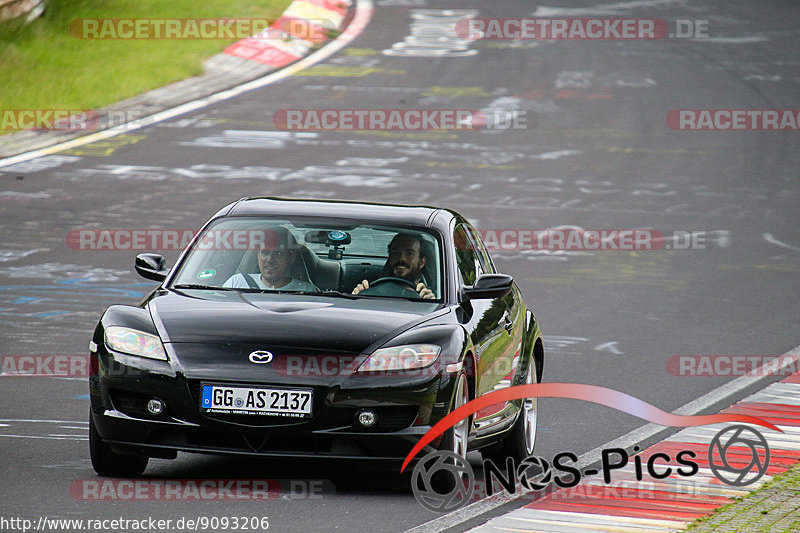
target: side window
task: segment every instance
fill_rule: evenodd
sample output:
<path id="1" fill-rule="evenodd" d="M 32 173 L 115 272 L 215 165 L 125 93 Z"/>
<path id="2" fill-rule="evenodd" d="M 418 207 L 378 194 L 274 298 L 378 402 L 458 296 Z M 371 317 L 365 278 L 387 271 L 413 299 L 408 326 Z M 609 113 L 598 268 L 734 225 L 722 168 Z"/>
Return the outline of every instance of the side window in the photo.
<path id="1" fill-rule="evenodd" d="M 474 228 L 469 227 L 468 230 L 471 237 L 477 248 L 479 257 L 481 261 L 484 273 L 496 273 L 496 269 L 492 260 L 480 236 Z"/>
<path id="2" fill-rule="evenodd" d="M 464 285 L 473 285 L 478 275 L 483 274 L 483 268 L 477 251 L 464 225 L 462 224 L 455 228 L 453 236 L 457 265 Z"/>

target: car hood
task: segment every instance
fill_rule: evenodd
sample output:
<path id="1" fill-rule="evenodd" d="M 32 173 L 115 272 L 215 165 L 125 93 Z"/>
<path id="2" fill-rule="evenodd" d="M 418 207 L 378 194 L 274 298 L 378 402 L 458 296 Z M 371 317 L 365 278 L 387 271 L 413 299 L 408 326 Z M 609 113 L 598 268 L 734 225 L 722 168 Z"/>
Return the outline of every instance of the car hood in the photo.
<path id="1" fill-rule="evenodd" d="M 372 344 L 393 331 L 397 334 L 416 324 L 447 312 L 441 304 L 394 299 L 364 298 L 354 300 L 343 298 L 281 294 L 259 294 L 228 291 L 210 291 L 186 290 L 179 293 L 166 291 L 149 299 L 148 308 L 164 341 L 168 343 L 245 344 L 263 345 L 264 350 L 277 346 L 295 349 L 307 349 L 312 353 L 361 353 Z"/>

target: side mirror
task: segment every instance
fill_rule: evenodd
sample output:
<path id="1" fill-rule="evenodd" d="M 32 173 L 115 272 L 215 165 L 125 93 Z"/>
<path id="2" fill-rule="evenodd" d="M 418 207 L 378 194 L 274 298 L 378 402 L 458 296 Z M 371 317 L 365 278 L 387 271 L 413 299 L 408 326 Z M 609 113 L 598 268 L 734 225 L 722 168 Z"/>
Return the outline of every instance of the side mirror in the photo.
<path id="1" fill-rule="evenodd" d="M 462 287 L 462 300 L 499 298 L 508 294 L 512 289 L 513 279 L 511 276 L 503 274 L 482 274 L 475 282 L 473 286 Z"/>
<path id="2" fill-rule="evenodd" d="M 163 256 L 159 254 L 150 253 L 138 254 L 135 260 L 135 271 L 141 276 L 147 279 L 162 282 L 170 270 L 166 267 L 166 262 Z"/>

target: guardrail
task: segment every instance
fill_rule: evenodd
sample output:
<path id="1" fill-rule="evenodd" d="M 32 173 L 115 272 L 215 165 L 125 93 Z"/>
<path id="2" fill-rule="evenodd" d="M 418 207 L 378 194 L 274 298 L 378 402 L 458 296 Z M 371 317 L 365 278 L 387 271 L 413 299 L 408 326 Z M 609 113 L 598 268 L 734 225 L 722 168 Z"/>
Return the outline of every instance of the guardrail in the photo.
<path id="1" fill-rule="evenodd" d="M 0 21 L 25 17 L 26 22 L 29 22 L 40 16 L 45 11 L 45 0 L 0 0 Z"/>

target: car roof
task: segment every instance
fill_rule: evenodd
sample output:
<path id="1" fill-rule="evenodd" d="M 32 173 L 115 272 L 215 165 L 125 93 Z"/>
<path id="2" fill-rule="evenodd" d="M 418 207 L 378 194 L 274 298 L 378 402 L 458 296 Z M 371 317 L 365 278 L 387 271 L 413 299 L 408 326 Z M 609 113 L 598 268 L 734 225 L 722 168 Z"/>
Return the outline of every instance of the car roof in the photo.
<path id="1" fill-rule="evenodd" d="M 461 216 L 452 211 L 427 205 L 407 205 L 339 200 L 318 200 L 274 197 L 252 197 L 241 199 L 220 211 L 216 216 L 235 216 L 274 215 L 299 216 L 312 216 L 368 220 L 377 222 L 406 224 L 427 227 L 445 227 L 451 218 Z"/>

